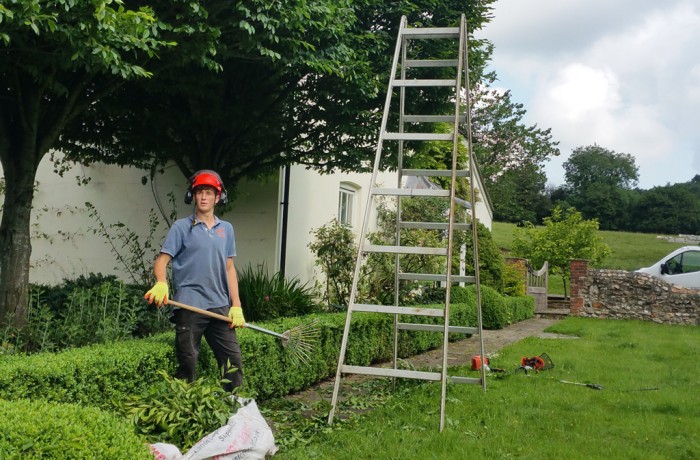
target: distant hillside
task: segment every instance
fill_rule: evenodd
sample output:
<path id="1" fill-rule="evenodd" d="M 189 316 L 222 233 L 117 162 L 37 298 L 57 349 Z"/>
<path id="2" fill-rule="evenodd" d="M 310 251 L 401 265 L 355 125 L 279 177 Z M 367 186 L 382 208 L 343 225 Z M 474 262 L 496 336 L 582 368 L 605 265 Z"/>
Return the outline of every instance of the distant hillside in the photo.
<path id="1" fill-rule="evenodd" d="M 602 268 L 628 270 L 634 270 L 651 265 L 672 251 L 690 243 L 673 242 L 660 238 L 655 234 L 609 231 L 599 231 L 599 234 L 612 250 L 612 255 L 603 262 Z M 517 227 L 516 224 L 493 222 L 492 233 L 494 240 L 505 253 L 509 255 L 514 232 Z"/>

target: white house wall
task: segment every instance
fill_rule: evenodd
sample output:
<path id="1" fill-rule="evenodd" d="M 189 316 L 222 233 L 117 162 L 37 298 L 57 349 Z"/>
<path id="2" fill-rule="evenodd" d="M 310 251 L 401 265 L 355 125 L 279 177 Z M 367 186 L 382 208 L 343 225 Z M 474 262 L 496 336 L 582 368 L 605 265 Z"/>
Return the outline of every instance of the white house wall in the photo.
<path id="1" fill-rule="evenodd" d="M 167 168 L 164 174 L 157 177 L 152 187 L 149 180 L 144 186 L 141 179 L 148 173 L 136 168 L 111 166 L 96 163 L 89 166 L 76 165 L 66 171 L 62 177 L 53 172 L 53 164 L 47 156 L 40 163 L 36 178 L 37 186 L 33 203 L 31 228 L 32 242 L 31 267 L 29 275 L 31 283 L 57 284 L 66 278 L 71 279 L 91 273 L 114 274 L 125 280 L 131 279 L 113 253 L 110 245 L 103 236 L 94 234 L 92 230 L 98 227 L 98 217 L 107 226 L 121 222 L 125 231 L 134 231 L 143 243 L 149 234 L 149 211 L 156 208 L 155 192 L 167 214 L 172 208 L 167 196 L 168 192 L 175 192 L 178 214 L 184 215 L 188 208 L 183 202 L 185 179 L 176 168 Z M 163 222 L 154 234 L 154 243 L 159 246 L 168 228 Z M 119 239 L 113 239 L 116 249 L 127 256 L 128 250 Z M 97 210 L 97 218 L 91 217 L 86 202 L 91 203 Z M 79 185 L 78 178 L 91 178 L 87 185 Z"/>
<path id="2" fill-rule="evenodd" d="M 193 208 L 183 203 L 187 180 L 175 166 L 168 167 L 151 182 L 141 183 L 147 172 L 134 168 L 94 164 L 90 166 L 75 165 L 61 177 L 56 174 L 49 158 L 44 158 L 39 167 L 31 222 L 32 244 L 30 282 L 52 284 L 92 273 L 113 274 L 129 282 L 130 276 L 114 255 L 112 248 L 102 235 L 92 233 L 99 224 L 90 214 L 85 202 L 92 202 L 105 225 L 124 223 L 124 230 L 135 232 L 143 243 L 149 234 L 149 211 L 158 209 L 157 201 L 168 215 L 173 207 L 167 194 L 174 194 L 178 218 L 189 215 Z M 337 218 L 340 183 L 352 184 L 355 190 L 353 220 L 353 228 L 357 238 L 360 232 L 371 174 L 341 173 L 322 175 L 295 164 L 291 169 L 285 274 L 288 279 L 297 278 L 302 282 L 312 282 L 320 276 L 314 265 L 314 258 L 308 246 L 315 239 L 311 232 Z M 279 271 L 283 191 L 279 175 L 260 181 L 243 181 L 238 187 L 230 208 L 222 217 L 234 225 L 237 247 L 236 265 L 239 269 L 264 264 L 271 274 Z M 153 237 L 154 254 L 158 249 L 168 229 L 162 221 Z M 490 228 L 490 210 L 482 203 L 477 204 L 477 217 Z M 381 173 L 378 177 L 379 185 L 395 187 L 396 173 Z M 129 253 L 118 239 L 113 239 L 116 249 L 124 255 Z M 91 178 L 87 184 L 79 185 L 77 178 Z"/>
<path id="3" fill-rule="evenodd" d="M 243 180 L 238 186 L 230 211 L 226 212 L 222 218 L 232 223 L 235 233 L 237 253 L 235 264 L 238 270 L 250 267 L 264 267 L 270 275 L 274 274 L 278 269 L 277 265 L 278 253 L 276 245 L 280 206 L 278 177 L 276 176 L 258 181 Z"/>
<path id="4" fill-rule="evenodd" d="M 168 216 L 174 208 L 168 194 L 174 194 L 177 217 L 183 217 L 192 213 L 192 207 L 183 203 L 187 180 L 176 167 L 170 166 L 144 185 L 141 179 L 149 173 L 137 168 L 113 166 L 95 163 L 89 166 L 75 165 L 61 176 L 53 172 L 53 163 L 46 157 L 40 164 L 37 175 L 31 225 L 32 245 L 30 282 L 50 285 L 92 273 L 115 275 L 126 281 L 132 281 L 129 273 L 117 259 L 108 240 L 92 231 L 98 227 L 97 219 L 101 219 L 105 226 L 120 223 L 124 224 L 123 230 L 136 233 L 142 245 L 150 233 L 149 212 L 153 209 L 159 217 L 157 199 Z M 238 253 L 237 266 L 264 264 L 268 267 L 275 267 L 275 243 L 277 223 L 277 184 L 251 182 L 243 184 L 231 210 L 221 217 L 233 223 L 236 235 Z M 153 236 L 153 255 L 157 252 L 167 231 L 167 224 L 162 220 Z M 114 248 L 127 258 L 130 252 L 118 238 L 113 238 Z M 96 208 L 98 217 L 91 217 L 86 201 Z M 80 186 L 78 178 L 91 178 L 87 184 Z M 109 231 L 116 236 L 117 229 Z"/>
<path id="5" fill-rule="evenodd" d="M 314 272 L 314 257 L 307 245 L 316 240 L 312 232 L 338 217 L 339 192 L 342 183 L 353 184 L 355 190 L 353 220 L 353 229 L 357 238 L 360 232 L 370 184 L 371 174 L 349 173 L 339 173 L 324 175 L 306 169 L 302 166 L 296 165 L 291 168 L 287 252 L 285 272 L 288 278 L 297 278 L 303 282 L 311 282 L 318 278 L 319 273 Z M 382 173 L 378 178 L 379 183 L 390 184 L 389 180 L 395 180 L 395 174 Z"/>

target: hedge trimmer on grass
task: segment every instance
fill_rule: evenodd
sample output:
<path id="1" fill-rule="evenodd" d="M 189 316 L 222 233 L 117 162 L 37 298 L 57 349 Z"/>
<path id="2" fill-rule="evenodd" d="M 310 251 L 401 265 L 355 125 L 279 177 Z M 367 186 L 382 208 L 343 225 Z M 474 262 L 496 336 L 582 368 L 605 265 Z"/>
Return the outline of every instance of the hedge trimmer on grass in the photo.
<path id="1" fill-rule="evenodd" d="M 516 371 L 522 371 L 526 374 L 533 369 L 536 373 L 542 370 L 546 370 L 554 368 L 554 364 L 551 359 L 546 353 L 542 353 L 542 354 L 538 356 L 528 357 L 522 357 L 520 367 L 517 368 Z"/>
<path id="2" fill-rule="evenodd" d="M 563 380 L 559 380 L 559 382 L 569 384 L 577 385 L 581 386 L 585 386 L 592 389 L 601 390 L 605 387 L 599 384 L 589 383 L 582 383 Z"/>
<path id="3" fill-rule="evenodd" d="M 314 350 L 314 342 L 319 338 L 319 333 L 316 318 L 309 323 L 295 327 L 282 333 L 281 334 L 249 323 L 245 323 L 244 327 L 273 336 L 279 339 L 281 344 L 292 356 L 294 360 L 308 363 L 310 356 Z M 231 322 L 230 318 L 226 316 L 206 310 L 188 305 L 172 300 L 168 300 L 167 304 L 224 321 Z"/>

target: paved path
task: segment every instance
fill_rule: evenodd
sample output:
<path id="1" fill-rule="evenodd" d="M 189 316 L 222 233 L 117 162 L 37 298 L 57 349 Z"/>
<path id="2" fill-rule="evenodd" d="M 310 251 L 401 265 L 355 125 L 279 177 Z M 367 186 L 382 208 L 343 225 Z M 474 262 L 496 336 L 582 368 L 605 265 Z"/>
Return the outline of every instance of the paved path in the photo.
<path id="1" fill-rule="evenodd" d="M 485 355 L 488 355 L 506 346 L 531 336 L 558 338 L 558 335 L 544 332 L 546 328 L 558 322 L 559 319 L 533 318 L 522 321 L 499 330 L 484 330 L 483 335 Z M 480 342 L 478 334 L 470 338 L 450 343 L 448 350 L 448 367 L 470 364 L 472 356 L 480 354 Z M 408 359 L 414 367 L 442 367 L 442 349 L 439 348 Z"/>
<path id="2" fill-rule="evenodd" d="M 499 330 L 483 330 L 484 347 L 486 354 L 492 353 L 510 344 L 531 336 L 556 338 L 558 335 L 544 332 L 546 328 L 558 322 L 559 319 L 534 318 L 522 321 Z M 472 356 L 479 353 L 480 347 L 479 336 L 475 335 L 466 339 L 449 343 L 448 362 L 449 367 L 470 364 Z M 334 376 L 302 392 L 288 396 L 294 400 L 301 400 L 309 404 L 324 399 L 329 402 L 334 382 Z M 440 348 L 406 359 L 415 369 L 430 367 L 442 368 L 442 349 Z M 371 378 L 366 376 L 353 374 L 343 377 L 340 394 L 342 399 L 353 393 L 353 385 L 362 379 Z"/>

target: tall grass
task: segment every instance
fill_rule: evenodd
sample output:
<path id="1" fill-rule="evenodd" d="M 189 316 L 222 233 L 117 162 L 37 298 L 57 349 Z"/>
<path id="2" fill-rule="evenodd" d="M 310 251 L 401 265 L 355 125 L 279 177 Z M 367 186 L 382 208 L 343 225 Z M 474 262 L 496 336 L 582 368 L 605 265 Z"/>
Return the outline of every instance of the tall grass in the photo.
<path id="1" fill-rule="evenodd" d="M 408 387 L 368 414 L 306 440 L 307 444 L 291 449 L 283 449 L 276 455 L 281 459 L 404 459 L 519 458 L 578 459 L 601 458 L 687 459 L 700 457 L 700 400 L 694 396 L 700 388 L 700 368 L 695 361 L 700 349 L 700 333 L 697 327 L 662 325 L 648 322 L 567 318 L 549 330 L 579 338 L 547 339 L 532 337 L 505 348 L 491 360 L 492 367 L 506 368 L 506 374 L 488 374 L 486 394 L 475 385 L 450 385 L 447 392 L 446 427 L 442 433 L 438 431 L 440 392 L 439 383 L 429 383 Z M 513 371 L 523 356 L 534 356 L 546 352 L 555 364 L 554 369 L 528 375 Z M 560 380 L 603 385 L 602 390 L 564 383 Z M 450 371 L 457 375 L 477 376 L 475 371 L 460 367 Z"/>

